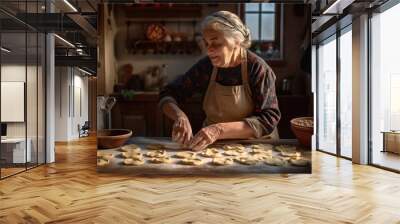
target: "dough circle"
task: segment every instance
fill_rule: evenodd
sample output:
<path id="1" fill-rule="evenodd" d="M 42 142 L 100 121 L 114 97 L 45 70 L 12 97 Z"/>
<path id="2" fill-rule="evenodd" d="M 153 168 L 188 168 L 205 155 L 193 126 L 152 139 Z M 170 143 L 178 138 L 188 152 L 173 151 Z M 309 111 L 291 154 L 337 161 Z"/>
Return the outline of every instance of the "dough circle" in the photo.
<path id="1" fill-rule="evenodd" d="M 126 165 L 134 165 L 136 166 L 144 164 L 144 160 L 142 159 L 137 159 L 127 158 L 129 159 L 124 159 L 123 163 Z"/>
<path id="2" fill-rule="evenodd" d="M 113 158 L 115 156 L 111 153 L 109 153 L 99 152 L 98 150 L 97 154 L 97 158 L 100 159 L 109 160 Z"/>
<path id="3" fill-rule="evenodd" d="M 105 159 L 101 158 L 98 158 L 97 161 L 97 166 L 100 166 L 101 167 L 109 165 L 110 161 L 110 160 Z"/>
<path id="4" fill-rule="evenodd" d="M 287 163 L 284 159 L 277 157 L 269 157 L 265 159 L 264 162 L 269 165 L 276 166 L 283 166 L 287 164 Z"/>
<path id="5" fill-rule="evenodd" d="M 292 165 L 297 166 L 307 166 L 310 162 L 309 160 L 302 158 L 298 158 L 300 159 L 291 159 L 289 160 Z"/>
<path id="6" fill-rule="evenodd" d="M 167 154 L 165 150 L 155 150 L 157 151 L 152 151 L 148 152 L 145 154 L 147 157 L 156 158 L 162 158 L 167 156 Z"/>
<path id="7" fill-rule="evenodd" d="M 215 165 L 221 166 L 228 165 L 232 165 L 233 163 L 233 159 L 231 158 L 219 157 L 221 158 L 215 158 L 212 160 L 212 164 Z"/>
<path id="8" fill-rule="evenodd" d="M 125 145 L 121 147 L 121 150 L 125 152 L 134 152 L 138 153 L 142 150 L 141 149 L 138 145 L 134 144 L 128 144 L 130 145 Z"/>
<path id="9" fill-rule="evenodd" d="M 183 151 L 181 152 L 176 153 L 175 157 L 179 158 L 184 159 L 194 158 L 196 155 L 196 153 L 192 152 Z"/>
<path id="10" fill-rule="evenodd" d="M 161 164 L 164 163 L 171 163 L 172 161 L 173 160 L 169 157 L 162 157 L 156 158 L 157 157 L 153 158 L 150 158 L 148 161 L 151 163 Z"/>
<path id="11" fill-rule="evenodd" d="M 223 149 L 228 151 L 229 150 L 233 150 L 241 152 L 244 152 L 245 151 L 245 147 L 243 145 L 239 144 L 226 144 L 228 145 L 224 145 L 223 148 Z"/>
<path id="12" fill-rule="evenodd" d="M 208 148 L 199 153 L 199 155 L 203 156 L 204 157 L 213 158 L 218 157 L 220 156 L 219 151 L 218 149 L 214 148 Z"/>
<path id="13" fill-rule="evenodd" d="M 236 157 L 238 158 L 233 159 L 237 162 L 244 165 L 255 165 L 258 161 L 255 159 L 247 157 Z"/>
<path id="14" fill-rule="evenodd" d="M 273 145 L 269 144 L 254 144 L 250 146 L 252 149 L 258 149 L 271 150 L 273 149 Z"/>
<path id="15" fill-rule="evenodd" d="M 131 159 L 142 160 L 143 158 L 141 153 L 134 153 L 126 152 L 122 152 L 121 154 L 123 158 L 127 159 Z"/>
<path id="16" fill-rule="evenodd" d="M 193 165 L 198 166 L 203 164 L 203 160 L 199 158 L 187 158 L 189 159 L 184 159 L 180 160 L 180 163 L 184 165 Z"/>

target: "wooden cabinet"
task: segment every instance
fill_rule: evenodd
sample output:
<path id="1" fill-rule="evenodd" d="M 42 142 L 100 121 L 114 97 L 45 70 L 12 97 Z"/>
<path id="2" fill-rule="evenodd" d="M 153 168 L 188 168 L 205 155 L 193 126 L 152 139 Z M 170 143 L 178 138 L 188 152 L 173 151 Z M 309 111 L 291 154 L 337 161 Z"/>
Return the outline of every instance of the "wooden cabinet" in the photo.
<path id="1" fill-rule="evenodd" d="M 117 96 L 117 102 L 112 110 L 112 128 L 117 128 L 132 129 L 134 136 L 162 136 L 162 126 L 163 124 L 162 119 L 162 115 L 157 106 L 158 100 L 158 94 L 151 94 L 148 93 L 144 94 L 136 94 L 132 100 L 125 100 Z"/>
<path id="2" fill-rule="evenodd" d="M 118 99 L 117 102 L 112 111 L 112 128 L 123 128 L 133 130 L 134 136 L 161 137 L 171 137 L 172 121 L 161 113 L 158 107 L 158 99 L 159 97 L 157 93 L 136 94 L 132 100 L 128 100 Z M 309 105 L 312 101 L 308 96 L 297 96 L 289 95 L 287 96 L 278 96 L 279 105 L 282 116 L 278 126 L 280 138 L 285 139 L 290 139 L 295 137 L 290 128 L 290 120 L 296 117 L 310 116 Z M 187 115 L 192 125 L 193 132 L 194 134 L 201 129 L 205 116 L 202 106 L 201 97 L 195 97 L 188 100 L 183 104 L 179 106 Z"/>

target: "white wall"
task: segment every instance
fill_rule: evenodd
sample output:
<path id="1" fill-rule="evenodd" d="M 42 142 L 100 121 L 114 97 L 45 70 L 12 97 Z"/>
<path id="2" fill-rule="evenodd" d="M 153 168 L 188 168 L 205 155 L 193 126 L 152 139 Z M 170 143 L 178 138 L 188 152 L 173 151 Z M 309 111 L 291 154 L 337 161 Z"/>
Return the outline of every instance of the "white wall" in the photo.
<path id="1" fill-rule="evenodd" d="M 69 67 L 56 67 L 56 75 L 55 108 L 55 124 L 56 126 L 55 141 L 68 141 L 79 138 L 78 125 L 83 125 L 88 119 L 88 78 L 75 68 Z M 81 112 L 80 114 L 79 105 L 81 105 Z"/>

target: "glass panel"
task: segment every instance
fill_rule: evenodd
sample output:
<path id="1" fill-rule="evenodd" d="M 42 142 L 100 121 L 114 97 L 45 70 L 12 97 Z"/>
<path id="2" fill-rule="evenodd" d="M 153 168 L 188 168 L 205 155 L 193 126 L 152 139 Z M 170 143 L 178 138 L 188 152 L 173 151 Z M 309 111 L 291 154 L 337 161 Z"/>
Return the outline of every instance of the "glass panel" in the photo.
<path id="1" fill-rule="evenodd" d="M 262 14 L 261 16 L 262 20 L 261 33 L 261 39 L 267 41 L 273 41 L 275 38 L 275 14 Z"/>
<path id="2" fill-rule="evenodd" d="M 325 151 L 332 153 L 336 153 L 336 91 L 336 40 L 334 36 L 333 39 L 325 44 L 320 45 L 318 49 L 318 82 L 318 149 Z"/>
<path id="3" fill-rule="evenodd" d="M 340 66 L 341 70 L 340 75 L 340 104 L 341 136 L 341 145 L 340 147 L 341 151 L 341 155 L 351 158 L 352 156 L 352 34 L 351 30 L 340 36 Z"/>
<path id="4" fill-rule="evenodd" d="M 37 121 L 37 108 L 37 97 L 37 79 L 38 69 L 37 65 L 38 61 L 38 48 L 37 50 L 38 42 L 38 36 L 36 32 L 27 32 L 28 44 L 28 51 L 27 75 L 27 80 L 26 84 L 27 92 L 26 98 L 27 108 L 26 106 L 27 114 L 27 141 L 28 145 L 27 149 L 31 151 L 30 155 L 30 159 L 28 163 L 28 168 L 32 167 L 37 165 L 38 152 L 37 151 L 38 146 L 37 139 L 38 126 Z"/>
<path id="5" fill-rule="evenodd" d="M 399 103 L 400 87 L 399 83 L 400 77 L 400 64 L 398 60 L 398 52 L 400 52 L 400 32 L 393 28 L 398 26 L 398 21 L 400 21 L 400 3 L 384 12 L 373 16 L 371 20 L 372 36 L 372 52 L 371 57 L 372 61 L 371 88 L 371 115 L 372 159 L 372 163 L 398 170 L 400 170 L 400 132 L 386 134 L 391 138 L 384 139 L 383 132 L 400 130 L 400 118 Z"/>
<path id="6" fill-rule="evenodd" d="M 22 32 L 18 33 L 1 33 L 1 43 L 2 47 L 8 49 L 7 51 L 1 50 L 1 122 L 6 125 L 5 129 L 7 133 L 2 133 L 3 136 L 1 141 L 2 177 L 8 176 L 16 173 L 25 170 L 26 161 L 30 162 L 30 150 L 26 151 L 26 132 L 25 111 L 26 67 L 26 32 Z"/>
<path id="7" fill-rule="evenodd" d="M 249 11 L 259 11 L 259 5 L 261 4 L 257 3 L 246 3 L 245 6 L 246 12 Z"/>
<path id="8" fill-rule="evenodd" d="M 274 12 L 275 10 L 275 3 L 263 3 L 262 6 L 262 11 L 267 12 Z"/>
<path id="9" fill-rule="evenodd" d="M 259 40 L 259 14 L 246 14 L 245 18 L 246 24 L 249 28 L 251 33 L 251 36 L 253 40 Z"/>
<path id="10" fill-rule="evenodd" d="M 45 61 L 46 57 L 45 50 L 45 34 L 39 34 L 38 53 L 38 62 L 39 60 L 38 67 L 38 163 L 41 164 L 45 163 Z"/>

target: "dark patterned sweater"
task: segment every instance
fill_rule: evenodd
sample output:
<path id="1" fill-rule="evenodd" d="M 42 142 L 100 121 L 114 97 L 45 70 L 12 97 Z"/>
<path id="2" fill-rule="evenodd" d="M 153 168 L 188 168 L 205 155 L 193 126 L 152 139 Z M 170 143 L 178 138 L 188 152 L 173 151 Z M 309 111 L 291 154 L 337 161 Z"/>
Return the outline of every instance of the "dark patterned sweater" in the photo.
<path id="1" fill-rule="evenodd" d="M 244 119 L 255 132 L 256 137 L 260 137 L 271 133 L 277 125 L 281 116 L 278 104 L 275 87 L 275 82 L 276 78 L 274 73 L 264 60 L 252 52 L 247 50 L 249 84 L 252 94 L 254 106 L 254 110 L 252 115 Z M 178 103 L 183 103 L 188 98 L 196 93 L 201 94 L 204 98 L 211 76 L 213 67 L 208 56 L 206 56 L 193 65 L 185 74 L 180 76 L 166 86 L 160 93 L 160 107 L 167 101 Z M 241 68 L 241 64 L 235 67 L 225 68 L 218 68 L 216 80 L 221 85 L 229 86 L 242 85 Z"/>

